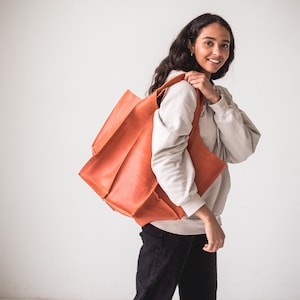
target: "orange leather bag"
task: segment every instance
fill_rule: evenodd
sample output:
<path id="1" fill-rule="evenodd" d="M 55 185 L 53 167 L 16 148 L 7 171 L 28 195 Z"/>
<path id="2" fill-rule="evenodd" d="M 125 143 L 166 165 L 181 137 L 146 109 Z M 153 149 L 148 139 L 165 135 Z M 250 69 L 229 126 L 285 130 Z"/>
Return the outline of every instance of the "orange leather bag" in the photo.
<path id="1" fill-rule="evenodd" d="M 133 219 L 141 226 L 155 220 L 162 220 L 181 219 L 185 214 L 183 209 L 173 203 L 159 185 L 151 168 L 151 147 L 154 111 L 158 108 L 157 101 L 168 87 L 184 79 L 184 73 L 169 81 L 145 98 L 141 99 L 128 90 L 123 95 L 114 108 L 101 129 L 92 145 L 92 156 L 79 172 L 82 179 L 114 210 Z M 196 172 L 195 181 L 201 196 L 220 174 L 227 165 L 206 148 L 200 137 L 199 126 L 199 119 L 203 104 L 198 93 L 197 107 L 194 115 L 193 126 L 189 139 L 188 147 Z"/>

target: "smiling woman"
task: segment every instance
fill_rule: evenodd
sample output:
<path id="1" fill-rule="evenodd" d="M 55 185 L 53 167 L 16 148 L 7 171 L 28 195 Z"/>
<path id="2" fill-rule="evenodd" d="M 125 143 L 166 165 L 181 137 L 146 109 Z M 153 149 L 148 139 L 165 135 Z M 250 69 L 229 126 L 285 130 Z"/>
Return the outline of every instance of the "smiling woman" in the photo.
<path id="1" fill-rule="evenodd" d="M 196 60 L 201 67 L 208 78 L 215 73 L 224 65 L 228 58 L 230 53 L 229 49 L 230 41 L 230 35 L 228 31 L 222 26 L 217 23 L 212 23 L 202 29 L 195 42 L 193 45 L 189 41 L 189 48 L 191 52 L 191 56 L 195 55 Z"/>
<path id="2" fill-rule="evenodd" d="M 159 184 L 173 203 L 183 209 L 185 216 L 179 220 L 155 220 L 143 226 L 141 234 L 143 242 L 138 261 L 136 300 L 154 299 L 171 300 L 177 285 L 181 300 L 194 300 L 199 299 L 216 300 L 217 281 L 216 251 L 224 246 L 225 235 L 221 227 L 221 216 L 230 188 L 230 177 L 227 167 L 202 195 L 199 191 L 196 183 L 200 176 L 196 171 L 188 147 L 191 130 L 198 99 L 196 95 L 200 92 L 204 108 L 198 121 L 200 136 L 208 150 L 226 163 L 237 163 L 246 159 L 254 152 L 261 134 L 243 111 L 234 103 L 230 94 L 224 87 L 216 86 L 211 80 L 225 76 L 234 57 L 234 38 L 230 27 L 226 21 L 219 16 L 210 14 L 205 14 L 198 17 L 185 26 L 172 44 L 168 55 L 155 70 L 154 81 L 148 92 L 152 92 L 166 81 L 181 73 L 185 73 L 184 80 L 168 88 L 161 101 L 160 108 L 155 112 L 152 139 L 152 168 Z"/>

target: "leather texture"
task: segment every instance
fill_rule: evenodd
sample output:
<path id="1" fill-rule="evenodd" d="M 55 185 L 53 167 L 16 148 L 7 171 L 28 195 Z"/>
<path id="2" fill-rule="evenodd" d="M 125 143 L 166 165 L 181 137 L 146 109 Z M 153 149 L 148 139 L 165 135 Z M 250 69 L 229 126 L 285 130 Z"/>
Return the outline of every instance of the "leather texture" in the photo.
<path id="1" fill-rule="evenodd" d="M 185 214 L 182 208 L 173 203 L 159 185 L 151 168 L 151 147 L 154 111 L 158 109 L 158 100 L 168 87 L 184 79 L 184 74 L 180 74 L 166 83 L 144 99 L 140 98 L 129 90 L 124 93 L 114 108 L 99 132 L 92 146 L 92 156 L 79 172 L 82 179 L 114 210 L 133 219 L 141 226 L 155 220 L 169 220 L 182 218 Z M 203 106 L 203 96 L 197 91 L 197 107 L 194 115 L 193 126 L 189 139 L 188 147 L 196 172 L 195 181 L 201 196 L 226 167 L 226 163 L 207 149 L 200 138 L 199 119 Z"/>

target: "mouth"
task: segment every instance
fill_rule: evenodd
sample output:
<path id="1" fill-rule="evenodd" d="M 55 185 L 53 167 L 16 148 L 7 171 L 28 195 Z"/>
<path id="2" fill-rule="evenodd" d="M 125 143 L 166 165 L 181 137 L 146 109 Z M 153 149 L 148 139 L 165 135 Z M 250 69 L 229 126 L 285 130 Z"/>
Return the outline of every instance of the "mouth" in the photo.
<path id="1" fill-rule="evenodd" d="M 221 60 L 215 59 L 207 59 L 208 61 L 214 64 L 218 64 L 217 65 L 221 63 Z"/>

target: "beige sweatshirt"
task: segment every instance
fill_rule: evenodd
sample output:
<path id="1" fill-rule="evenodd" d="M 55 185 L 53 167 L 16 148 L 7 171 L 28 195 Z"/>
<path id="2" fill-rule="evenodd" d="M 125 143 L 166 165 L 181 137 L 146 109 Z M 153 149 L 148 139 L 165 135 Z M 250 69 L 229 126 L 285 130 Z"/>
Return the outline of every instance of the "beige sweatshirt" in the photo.
<path id="1" fill-rule="evenodd" d="M 193 214 L 205 204 L 215 215 L 221 225 L 221 217 L 230 188 L 230 176 L 227 167 L 223 172 L 203 195 L 199 195 L 194 181 L 195 171 L 189 154 L 187 150 L 187 144 L 196 106 L 196 91 L 187 81 L 182 81 L 167 89 L 160 107 L 155 113 L 152 143 L 152 167 L 160 185 L 175 204 L 182 207 L 186 214 L 181 220 L 163 220 L 151 222 L 155 226 L 170 233 L 189 235 L 205 233 L 204 223 Z M 227 163 L 238 163 L 244 161 L 254 152 L 260 137 L 260 133 L 245 113 L 238 108 L 226 88 L 219 86 L 214 86 L 222 98 L 215 104 L 209 104 L 208 100 L 205 104 L 199 120 L 201 138 L 208 149 L 214 153 Z M 172 71 L 167 80 L 183 72 Z"/>

